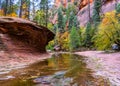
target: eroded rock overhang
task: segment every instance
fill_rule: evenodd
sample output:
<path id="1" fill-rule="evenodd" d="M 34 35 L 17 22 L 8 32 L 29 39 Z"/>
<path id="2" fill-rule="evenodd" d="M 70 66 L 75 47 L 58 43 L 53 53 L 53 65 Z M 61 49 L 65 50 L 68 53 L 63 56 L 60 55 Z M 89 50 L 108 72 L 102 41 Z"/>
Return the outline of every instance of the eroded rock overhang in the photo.
<path id="1" fill-rule="evenodd" d="M 19 41 L 21 45 L 22 44 L 25 49 L 25 46 L 30 48 L 41 52 L 45 52 L 46 51 L 45 48 L 49 41 L 50 41 L 54 38 L 54 34 L 49 30 L 45 27 L 37 25 L 37 24 L 27 20 L 19 18 L 9 17 L 0 17 L 0 33 L 4 35 L 7 35 L 6 38 L 12 39 L 8 41 L 12 41 L 13 45 L 15 44 L 15 46 L 18 46 L 19 45 Z M 9 49 L 9 45 L 10 44 L 6 42 L 5 44 L 8 48 L 9 50 L 13 50 L 15 49 Z M 18 45 L 16 44 L 15 43 L 15 42 L 18 43 Z M 11 46 L 10 48 L 12 48 Z M 3 40 L 4 42 L 4 39 Z"/>

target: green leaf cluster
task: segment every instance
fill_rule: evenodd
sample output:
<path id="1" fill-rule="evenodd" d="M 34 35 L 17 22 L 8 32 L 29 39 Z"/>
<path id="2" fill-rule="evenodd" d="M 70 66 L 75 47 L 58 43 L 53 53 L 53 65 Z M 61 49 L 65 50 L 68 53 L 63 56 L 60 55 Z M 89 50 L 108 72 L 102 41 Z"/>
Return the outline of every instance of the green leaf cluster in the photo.
<path id="1" fill-rule="evenodd" d="M 95 0 L 94 3 L 93 13 L 92 18 L 94 26 L 95 27 L 97 27 L 99 25 L 100 21 L 100 9 L 102 5 L 102 1 L 100 0 Z"/>

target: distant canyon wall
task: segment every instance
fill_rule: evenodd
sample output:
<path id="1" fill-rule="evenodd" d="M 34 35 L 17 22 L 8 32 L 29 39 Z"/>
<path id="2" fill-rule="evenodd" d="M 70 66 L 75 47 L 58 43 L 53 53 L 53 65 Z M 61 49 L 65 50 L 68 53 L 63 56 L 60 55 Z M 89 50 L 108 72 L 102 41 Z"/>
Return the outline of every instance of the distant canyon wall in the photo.
<path id="1" fill-rule="evenodd" d="M 90 2 L 90 15 L 92 18 L 94 4 L 94 0 L 55 0 L 55 6 L 58 7 L 62 4 L 63 6 L 67 6 L 69 2 L 70 3 L 77 2 L 78 4 L 78 6 L 79 10 L 77 15 L 78 17 L 78 21 L 80 22 L 80 26 L 85 26 L 87 23 L 89 19 L 88 3 Z M 102 0 L 101 14 L 106 14 L 104 13 L 109 12 L 115 10 L 116 1 L 118 4 L 120 1 L 120 0 Z M 54 21 L 53 23 L 54 25 L 57 17 L 57 15 L 56 15 L 53 20 Z"/>
<path id="2" fill-rule="evenodd" d="M 78 17 L 78 21 L 80 22 L 80 26 L 85 26 L 87 23 L 89 19 L 89 14 L 87 1 L 86 3 L 84 3 L 84 7 L 82 3 L 84 2 L 82 2 L 81 2 L 80 7 L 81 7 L 77 15 Z M 102 6 L 101 9 L 101 14 L 106 14 L 104 13 L 109 12 L 115 10 L 116 1 L 114 0 L 102 0 L 104 1 Z M 90 7 L 90 14 L 92 18 L 94 4 L 91 0 Z M 120 2 L 120 0 L 117 0 L 117 3 Z M 82 8 L 82 6 L 83 6 L 83 7 Z"/>

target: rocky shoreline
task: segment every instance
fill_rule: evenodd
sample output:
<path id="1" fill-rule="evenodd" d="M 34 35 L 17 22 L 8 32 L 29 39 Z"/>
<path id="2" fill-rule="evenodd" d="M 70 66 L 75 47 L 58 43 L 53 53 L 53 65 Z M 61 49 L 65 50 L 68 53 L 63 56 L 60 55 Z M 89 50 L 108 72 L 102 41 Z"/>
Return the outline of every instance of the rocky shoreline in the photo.
<path id="1" fill-rule="evenodd" d="M 95 72 L 94 76 L 95 75 L 102 76 L 109 80 L 111 85 L 112 86 L 120 86 L 120 52 L 112 53 L 106 53 L 102 51 L 85 51 L 83 52 L 76 52 L 76 54 L 88 57 L 88 59 L 86 59 L 87 65 L 88 63 L 88 68 L 90 68 L 94 70 Z"/>

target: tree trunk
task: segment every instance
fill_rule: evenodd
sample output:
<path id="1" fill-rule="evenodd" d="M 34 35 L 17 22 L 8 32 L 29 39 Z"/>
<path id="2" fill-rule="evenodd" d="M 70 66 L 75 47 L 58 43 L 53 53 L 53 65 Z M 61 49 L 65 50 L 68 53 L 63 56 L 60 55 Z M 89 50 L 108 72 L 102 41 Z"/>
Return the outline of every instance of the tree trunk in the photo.
<path id="1" fill-rule="evenodd" d="M 4 12 L 5 17 L 7 15 L 8 7 L 8 0 L 6 0 L 5 7 L 6 5 Z"/>
<path id="2" fill-rule="evenodd" d="M 28 0 L 28 20 L 30 20 L 30 4 L 31 4 L 30 0 Z"/>
<path id="3" fill-rule="evenodd" d="M 13 6 L 12 0 L 10 0 L 10 7 L 9 5 L 10 9 L 10 13 L 14 12 L 13 11 L 12 4 Z"/>
<path id="4" fill-rule="evenodd" d="M 22 10 L 23 0 L 21 0 L 20 9 L 19 15 L 20 19 L 22 16 L 22 12 L 23 8 Z"/>
<path id="5" fill-rule="evenodd" d="M 1 0 L 0 1 L 0 9 L 1 11 L 1 7 L 2 3 Z"/>
<path id="6" fill-rule="evenodd" d="M 48 0 L 46 2 L 46 28 L 48 24 L 48 8 L 49 10 L 48 5 Z"/>
<path id="7" fill-rule="evenodd" d="M 88 0 L 88 13 L 89 21 L 91 24 L 91 20 L 90 11 L 90 0 Z"/>
<path id="8" fill-rule="evenodd" d="M 33 8 L 32 9 L 32 15 L 33 13 L 32 17 L 34 20 L 35 15 L 35 4 L 33 0 L 32 4 Z"/>

